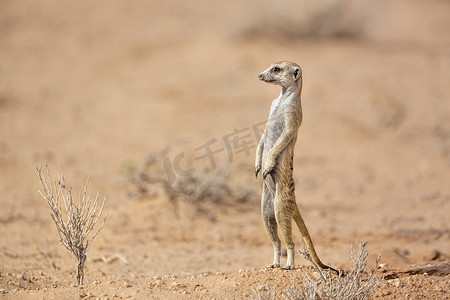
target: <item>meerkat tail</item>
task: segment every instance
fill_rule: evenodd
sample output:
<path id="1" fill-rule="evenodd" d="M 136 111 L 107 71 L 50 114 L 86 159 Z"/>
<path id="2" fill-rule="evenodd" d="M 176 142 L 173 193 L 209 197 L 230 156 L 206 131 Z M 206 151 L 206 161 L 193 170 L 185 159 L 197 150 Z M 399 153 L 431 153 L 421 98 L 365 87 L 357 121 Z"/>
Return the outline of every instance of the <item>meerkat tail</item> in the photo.
<path id="1" fill-rule="evenodd" d="M 329 269 L 334 272 L 338 275 L 341 273 L 335 269 L 328 266 L 321 262 L 316 252 L 310 236 L 303 219 L 298 209 L 298 206 L 294 211 L 293 218 L 299 229 L 303 237 L 303 239 L 309 249 L 311 256 L 313 260 L 320 268 L 325 269 Z"/>

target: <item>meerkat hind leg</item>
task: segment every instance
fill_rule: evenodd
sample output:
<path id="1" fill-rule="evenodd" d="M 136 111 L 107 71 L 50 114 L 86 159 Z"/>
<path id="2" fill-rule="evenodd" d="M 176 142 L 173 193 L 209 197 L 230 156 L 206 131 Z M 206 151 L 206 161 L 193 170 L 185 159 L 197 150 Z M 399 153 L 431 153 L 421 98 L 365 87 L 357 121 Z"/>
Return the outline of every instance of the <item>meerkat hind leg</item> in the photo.
<path id="1" fill-rule="evenodd" d="M 291 270 L 295 269 L 295 247 L 294 243 L 292 239 L 292 226 L 291 221 L 284 218 L 282 218 L 279 222 L 280 233 L 284 243 L 285 243 L 287 250 L 287 261 L 286 265 L 281 268 L 284 270 Z"/>
<path id="2" fill-rule="evenodd" d="M 275 215 L 274 200 L 274 196 L 270 193 L 266 187 L 263 188 L 262 205 L 262 214 L 266 231 L 268 235 L 272 242 L 274 254 L 274 258 L 273 263 L 267 266 L 266 268 L 276 268 L 280 267 L 281 246 L 281 242 L 278 236 L 277 229 L 277 223 Z"/>
<path id="3" fill-rule="evenodd" d="M 295 269 L 295 245 L 292 239 L 292 217 L 293 213 L 292 198 L 295 202 L 295 198 L 293 198 L 293 195 L 282 193 L 277 193 L 276 210 L 276 217 L 279 231 L 282 239 L 286 246 L 287 250 L 287 264 L 281 269 L 287 270 L 291 270 Z"/>
<path id="4" fill-rule="evenodd" d="M 271 218 L 270 220 L 265 221 L 266 225 L 266 229 L 270 238 L 272 242 L 273 247 L 274 257 L 273 263 L 267 266 L 266 268 L 278 268 L 280 267 L 281 247 L 281 242 L 278 236 L 277 231 L 277 226 L 275 218 Z"/>

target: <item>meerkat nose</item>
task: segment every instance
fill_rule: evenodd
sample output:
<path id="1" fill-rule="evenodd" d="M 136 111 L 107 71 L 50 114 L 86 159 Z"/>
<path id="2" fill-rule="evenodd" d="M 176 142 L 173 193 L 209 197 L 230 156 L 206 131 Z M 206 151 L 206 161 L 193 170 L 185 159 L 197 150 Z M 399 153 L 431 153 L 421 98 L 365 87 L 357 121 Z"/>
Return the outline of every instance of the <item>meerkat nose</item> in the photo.
<path id="1" fill-rule="evenodd" d="M 263 74 L 261 73 L 262 74 L 258 74 L 258 77 L 261 81 L 263 78 Z"/>

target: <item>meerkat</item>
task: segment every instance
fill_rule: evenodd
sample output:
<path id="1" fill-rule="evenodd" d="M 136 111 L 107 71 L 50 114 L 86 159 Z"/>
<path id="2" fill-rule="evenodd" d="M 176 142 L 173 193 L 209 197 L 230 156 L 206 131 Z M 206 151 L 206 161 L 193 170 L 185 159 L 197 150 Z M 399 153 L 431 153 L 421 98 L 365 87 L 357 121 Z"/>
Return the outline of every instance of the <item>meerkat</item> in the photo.
<path id="1" fill-rule="evenodd" d="M 272 103 L 266 126 L 258 145 L 256 153 L 255 173 L 256 179 L 261 169 L 263 176 L 263 184 L 261 210 L 266 230 L 273 244 L 274 256 L 274 262 L 267 268 L 275 268 L 280 267 L 280 254 L 281 244 L 278 234 L 278 230 L 287 249 L 287 264 L 281 269 L 290 270 L 295 269 L 294 254 L 294 243 L 292 239 L 292 218 L 296 223 L 299 229 L 314 261 L 319 267 L 331 270 L 339 274 L 338 271 L 322 263 L 315 250 L 308 231 L 299 211 L 295 198 L 295 186 L 293 176 L 293 164 L 294 148 L 297 138 L 298 130 L 302 122 L 301 94 L 302 86 L 302 70 L 295 62 L 283 61 L 272 65 L 266 70 L 258 75 L 259 79 L 265 82 L 281 86 L 281 94 Z"/>

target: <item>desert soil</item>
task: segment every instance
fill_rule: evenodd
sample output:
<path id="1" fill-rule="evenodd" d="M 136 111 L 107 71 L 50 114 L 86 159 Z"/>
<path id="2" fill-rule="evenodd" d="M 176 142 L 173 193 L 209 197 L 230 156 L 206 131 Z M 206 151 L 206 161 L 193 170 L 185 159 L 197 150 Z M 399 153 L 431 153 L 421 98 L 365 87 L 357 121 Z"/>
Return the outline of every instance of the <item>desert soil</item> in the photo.
<path id="1" fill-rule="evenodd" d="M 320 256 L 325 263 L 347 271 L 351 266 L 346 248 L 367 239 L 371 266 L 380 252 L 381 258 L 378 274 L 386 278 L 373 297 L 387 299 L 449 299 L 450 206 L 450 2 L 441 0 L 349 1 L 319 5 L 312 0 L 294 3 L 269 1 L 85 1 L 0 1 L 0 297 L 11 299 L 248 299 L 256 296 L 252 289 L 261 290 L 276 284 L 277 296 L 295 280 L 300 285 L 304 273 L 314 276 L 310 263 L 297 255 L 297 271 L 264 270 L 272 259 L 272 248 L 262 224 L 257 194 L 244 201 L 229 199 L 201 204 L 180 201 L 175 208 L 164 193 L 155 191 L 153 196 L 137 191 L 126 175 L 134 167 L 142 167 L 148 155 L 172 145 L 164 161 L 171 163 L 182 153 L 181 168 L 188 169 L 188 156 L 201 166 L 210 167 L 212 163 L 232 173 L 244 174 L 242 182 L 258 186 L 262 183 L 254 179 L 253 168 L 257 130 L 267 117 L 271 101 L 280 93 L 278 87 L 261 83 L 255 75 L 277 60 L 293 60 L 303 67 L 303 121 L 296 146 L 295 171 L 297 201 Z M 105 226 L 89 247 L 84 286 L 76 287 L 75 259 L 60 243 L 45 203 L 38 193 L 40 186 L 34 166 L 47 163 L 55 177 L 60 168 L 77 195 L 89 174 L 89 188 L 107 198 Z M 183 174 L 177 167 L 171 174 L 178 180 Z M 209 146 L 214 156 L 204 156 Z M 297 229 L 294 240 L 301 240 Z M 227 144 L 230 138 L 240 142 Z"/>

